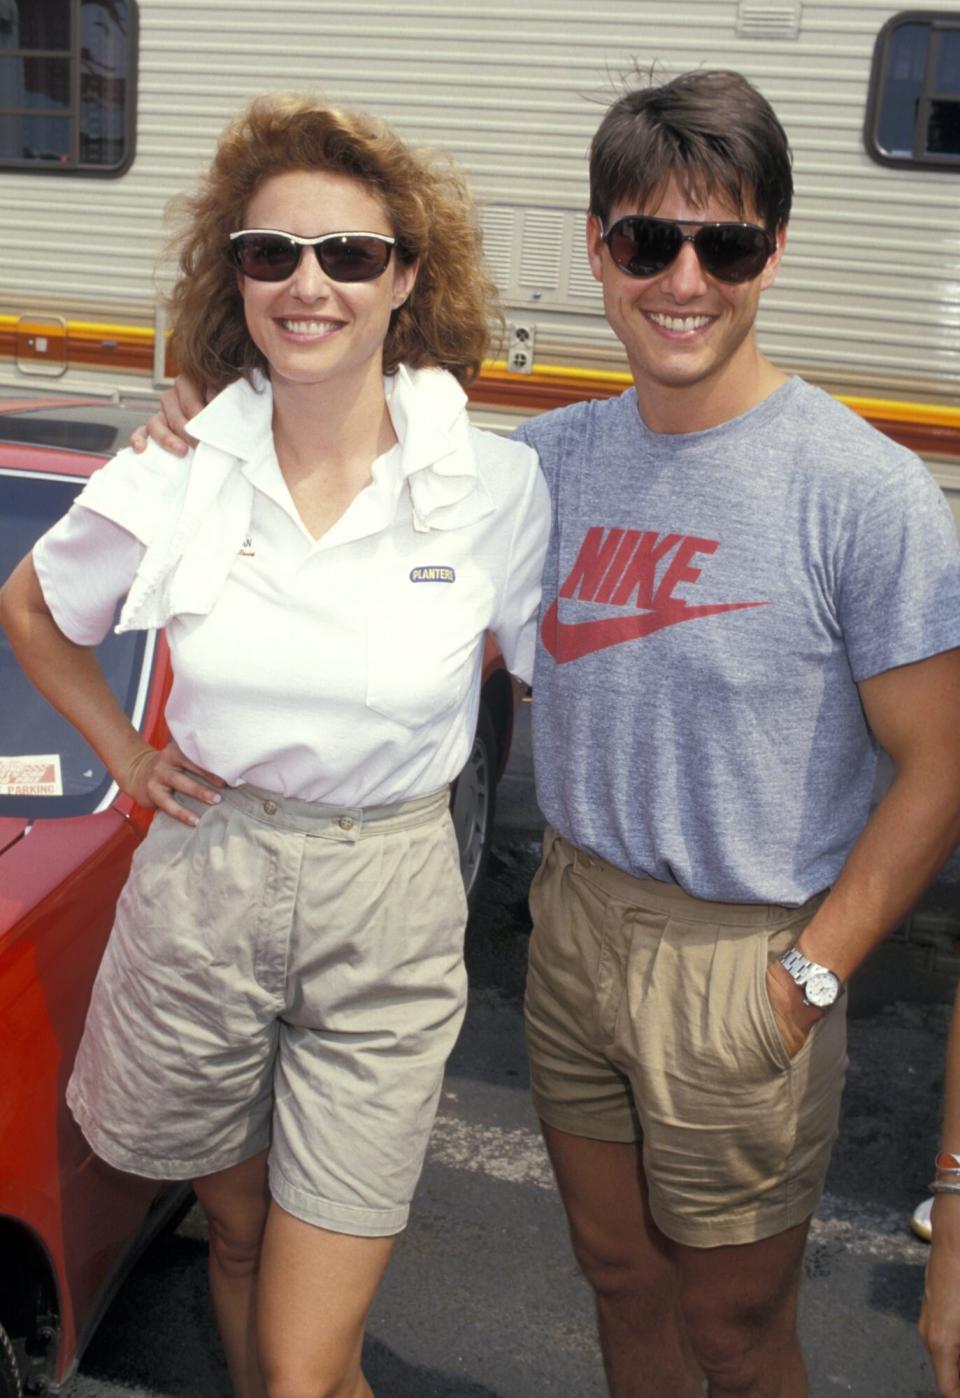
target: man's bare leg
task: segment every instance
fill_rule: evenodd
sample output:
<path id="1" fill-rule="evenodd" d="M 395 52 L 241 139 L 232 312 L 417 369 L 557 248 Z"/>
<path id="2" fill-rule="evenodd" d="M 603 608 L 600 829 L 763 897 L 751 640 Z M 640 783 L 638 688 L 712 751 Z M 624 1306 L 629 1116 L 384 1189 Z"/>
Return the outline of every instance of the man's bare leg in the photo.
<path id="1" fill-rule="evenodd" d="M 595 1294 L 600 1342 L 609 1389 L 614 1398 L 699 1398 L 703 1378 L 694 1360 L 680 1314 L 681 1274 L 673 1253 L 673 1244 L 659 1231 L 650 1214 L 639 1146 L 577 1137 L 540 1123 L 567 1214 L 573 1247 L 578 1261 Z"/>
<path id="2" fill-rule="evenodd" d="M 707 1377 L 709 1398 L 808 1398 L 806 1371 L 797 1334 L 797 1306 L 803 1254 L 810 1220 L 780 1234 L 755 1243 L 704 1249 L 674 1245 L 674 1253 L 682 1276 L 681 1307 L 693 1352 Z"/>

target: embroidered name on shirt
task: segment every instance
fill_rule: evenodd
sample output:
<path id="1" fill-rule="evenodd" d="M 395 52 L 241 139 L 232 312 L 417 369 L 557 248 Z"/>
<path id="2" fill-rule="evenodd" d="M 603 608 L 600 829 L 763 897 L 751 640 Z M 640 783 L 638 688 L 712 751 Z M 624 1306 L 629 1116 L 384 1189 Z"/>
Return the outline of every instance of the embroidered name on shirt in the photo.
<path id="1" fill-rule="evenodd" d="M 766 600 L 695 605 L 672 594 L 679 585 L 697 583 L 703 569 L 691 565 L 698 555 L 713 555 L 720 546 L 719 541 L 700 537 L 596 526 L 588 529 L 572 569 L 543 619 L 541 634 L 544 646 L 560 665 L 609 647 L 637 639 L 679 623 L 743 609 L 770 605 Z M 632 614 L 622 614 L 575 622 L 560 621 L 559 600 L 571 599 L 623 609 L 632 608 Z"/>
<path id="2" fill-rule="evenodd" d="M 433 565 L 413 567 L 409 573 L 410 580 L 415 583 L 428 582 L 452 583 L 456 581 L 456 573 L 454 568 L 449 566 Z"/>
<path id="3" fill-rule="evenodd" d="M 251 557 L 255 556 L 255 552 L 253 536 L 249 534 L 245 536 L 237 556 L 244 557 Z"/>

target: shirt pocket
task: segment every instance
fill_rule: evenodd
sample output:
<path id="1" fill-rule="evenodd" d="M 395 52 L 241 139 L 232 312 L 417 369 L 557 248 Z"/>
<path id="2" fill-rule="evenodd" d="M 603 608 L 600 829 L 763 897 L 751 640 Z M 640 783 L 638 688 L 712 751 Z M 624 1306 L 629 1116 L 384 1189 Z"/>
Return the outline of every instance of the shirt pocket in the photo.
<path id="1" fill-rule="evenodd" d="M 411 729 L 426 726 L 467 704 L 479 676 L 485 631 L 493 612 L 495 594 L 492 580 L 469 569 L 432 565 L 412 569 L 369 608 L 367 631 L 367 707 Z"/>

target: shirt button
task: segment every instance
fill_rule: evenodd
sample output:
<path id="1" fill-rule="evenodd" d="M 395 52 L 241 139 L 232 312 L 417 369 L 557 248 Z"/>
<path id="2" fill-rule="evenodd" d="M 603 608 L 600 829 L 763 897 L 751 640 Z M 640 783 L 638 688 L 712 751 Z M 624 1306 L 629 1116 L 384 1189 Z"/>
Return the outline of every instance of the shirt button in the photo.
<path id="1" fill-rule="evenodd" d="M 350 817 L 345 815 L 340 817 L 338 823 L 340 828 L 345 831 L 348 831 L 352 829 L 354 825 L 354 820 Z"/>
<path id="2" fill-rule="evenodd" d="M 263 809 L 266 814 L 271 816 L 276 814 L 278 810 L 278 804 L 272 800 L 268 800 L 263 803 Z"/>

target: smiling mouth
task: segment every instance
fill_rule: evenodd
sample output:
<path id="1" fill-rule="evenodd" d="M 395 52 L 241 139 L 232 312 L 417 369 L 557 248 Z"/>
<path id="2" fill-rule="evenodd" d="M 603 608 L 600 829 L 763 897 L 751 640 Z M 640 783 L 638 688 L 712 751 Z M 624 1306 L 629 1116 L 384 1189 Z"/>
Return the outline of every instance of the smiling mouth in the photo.
<path id="1" fill-rule="evenodd" d="M 321 320 L 286 319 L 282 318 L 278 322 L 285 333 L 316 338 L 328 335 L 341 328 L 344 322 L 325 319 Z"/>
<path id="2" fill-rule="evenodd" d="M 688 333 L 700 330 L 711 323 L 716 317 L 707 315 L 677 316 L 654 312 L 646 312 L 648 319 L 657 326 L 673 333 Z"/>

